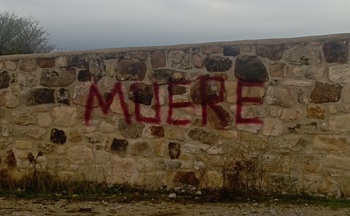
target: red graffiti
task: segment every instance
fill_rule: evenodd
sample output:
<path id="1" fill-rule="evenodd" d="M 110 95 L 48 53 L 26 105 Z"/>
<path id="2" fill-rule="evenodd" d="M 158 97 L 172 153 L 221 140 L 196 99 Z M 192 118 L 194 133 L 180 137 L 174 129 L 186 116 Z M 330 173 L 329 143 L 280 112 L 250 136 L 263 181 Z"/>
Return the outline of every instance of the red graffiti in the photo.
<path id="1" fill-rule="evenodd" d="M 173 102 L 173 90 L 174 86 L 179 85 L 187 85 L 192 84 L 188 81 L 184 81 L 182 82 L 170 82 L 168 85 L 169 102 L 168 103 L 169 105 L 167 122 L 168 124 L 177 125 L 186 125 L 190 123 L 190 120 L 188 119 L 173 120 L 173 110 L 176 108 L 181 108 L 192 107 L 195 105 L 191 102 Z"/>
<path id="2" fill-rule="evenodd" d="M 263 102 L 262 98 L 254 97 L 243 97 L 243 88 L 246 87 L 262 87 L 264 83 L 262 82 L 250 82 L 239 80 L 237 84 L 237 101 L 236 120 L 236 124 L 262 124 L 263 122 L 261 119 L 257 118 L 243 118 L 242 115 L 242 108 L 244 104 L 245 103 L 262 104 Z"/>
<path id="3" fill-rule="evenodd" d="M 202 125 L 206 125 L 208 120 L 207 121 L 208 111 L 208 106 L 212 108 L 216 104 L 220 102 L 224 101 L 224 96 L 225 88 L 224 79 L 221 77 L 215 77 L 203 76 L 201 77 L 200 78 L 200 91 L 202 102 L 201 100 L 202 110 Z M 208 95 L 208 92 L 206 91 L 206 87 L 210 81 L 216 81 L 220 83 L 219 94 L 220 95 L 211 96 L 213 95 Z"/>
<path id="4" fill-rule="evenodd" d="M 200 104 L 202 108 L 202 126 L 206 125 L 208 121 L 208 108 L 214 109 L 217 104 L 224 101 L 225 97 L 225 83 L 222 77 L 199 76 Z M 94 106 L 94 98 L 96 97 L 100 108 L 104 114 L 108 113 L 111 105 L 115 96 L 118 95 L 121 107 L 123 111 L 125 120 L 129 123 L 131 123 L 131 116 L 128 110 L 128 106 L 125 100 L 121 82 L 117 82 L 110 93 L 106 100 L 104 99 L 95 83 L 93 83 L 90 87 L 88 98 L 86 103 L 85 120 L 86 126 L 89 123 Z M 262 99 L 254 97 L 243 97 L 243 88 L 252 86 L 259 87 L 263 86 L 263 82 L 254 82 L 238 81 L 237 90 L 237 100 L 236 123 L 239 124 L 259 124 L 263 123 L 261 119 L 257 118 L 242 118 L 242 106 L 247 103 L 262 104 Z M 194 108 L 195 104 L 191 102 L 174 102 L 174 87 L 181 85 L 190 85 L 191 81 L 180 81 L 176 82 L 168 82 L 168 115 L 166 121 L 168 124 L 175 125 L 186 125 L 191 123 L 189 119 L 173 119 L 173 113 L 175 109 L 191 107 Z M 144 117 L 141 112 L 142 107 L 140 103 L 135 102 L 135 119 L 137 122 L 141 122 L 153 124 L 161 124 L 161 107 L 159 93 L 159 84 L 155 83 L 153 85 L 153 91 L 155 98 L 155 103 L 153 107 L 155 111 L 155 117 Z M 214 94 L 209 94 L 206 87 L 210 86 L 210 82 L 215 82 L 218 86 L 217 92 Z M 134 85 L 132 91 L 138 91 L 138 85 Z"/>
<path id="5" fill-rule="evenodd" d="M 118 94 L 120 100 L 120 104 L 124 114 L 125 119 L 129 124 L 131 121 L 131 117 L 128 111 L 128 107 L 125 101 L 124 94 L 122 90 L 122 87 L 120 82 L 116 82 L 109 96 L 106 101 L 104 99 L 100 93 L 98 88 L 94 82 L 90 87 L 89 94 L 86 104 L 85 115 L 85 124 L 88 125 L 89 121 L 90 121 L 94 103 L 94 98 L 96 97 L 98 101 L 99 106 L 104 114 L 107 114 L 113 101 L 115 95 Z"/>
<path id="6" fill-rule="evenodd" d="M 155 105 L 154 105 L 156 113 L 155 112 L 155 117 L 152 118 L 148 117 L 144 117 L 141 113 L 141 107 L 140 103 L 135 102 L 135 114 L 136 120 L 137 122 L 141 122 L 155 124 L 159 124 L 161 121 L 161 108 L 159 94 L 159 85 L 155 83 L 153 85 L 153 89 L 155 97 Z M 133 91 L 137 91 L 137 84 L 136 87 Z"/>

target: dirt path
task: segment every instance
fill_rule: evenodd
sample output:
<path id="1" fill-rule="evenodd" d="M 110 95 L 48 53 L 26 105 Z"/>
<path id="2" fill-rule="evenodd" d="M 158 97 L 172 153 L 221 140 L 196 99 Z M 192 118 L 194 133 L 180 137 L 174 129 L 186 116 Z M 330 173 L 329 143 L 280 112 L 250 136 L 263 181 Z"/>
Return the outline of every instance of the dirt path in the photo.
<path id="1" fill-rule="evenodd" d="M 199 215 L 203 216 L 246 215 L 275 215 L 300 216 L 304 215 L 317 216 L 329 216 L 336 215 L 343 216 L 350 215 L 350 209 L 342 209 L 334 210 L 324 207 L 303 205 L 281 204 L 273 202 L 257 203 L 239 203 L 226 204 L 218 203 L 196 204 L 188 204 L 172 202 L 159 202 L 155 203 L 150 201 L 146 201 L 127 203 L 120 203 L 101 201 L 83 202 L 79 201 L 75 202 L 71 202 L 66 200 L 53 201 L 39 200 L 32 200 L 12 199 L 0 198 L 0 215 L 22 216 L 57 215 L 71 216 L 72 215 L 120 215 L 169 216 Z"/>

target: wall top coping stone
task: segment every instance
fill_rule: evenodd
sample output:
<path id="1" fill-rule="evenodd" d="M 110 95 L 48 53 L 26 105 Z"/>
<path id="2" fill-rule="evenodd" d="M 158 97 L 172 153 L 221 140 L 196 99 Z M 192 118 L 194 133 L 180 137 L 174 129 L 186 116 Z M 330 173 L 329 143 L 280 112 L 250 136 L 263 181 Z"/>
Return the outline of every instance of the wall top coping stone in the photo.
<path id="1" fill-rule="evenodd" d="M 93 54 L 99 54 L 115 52 L 122 52 L 126 51 L 131 52 L 136 52 L 160 50 L 170 50 L 187 49 L 193 47 L 198 47 L 198 48 L 210 46 L 218 46 L 216 45 L 225 46 L 233 46 L 238 45 L 242 46 L 249 45 L 270 45 L 288 43 L 308 42 L 317 41 L 333 40 L 350 39 L 350 33 L 343 33 L 341 34 L 336 34 L 322 35 L 301 37 L 289 38 L 262 39 L 250 40 L 225 41 L 221 42 L 214 42 L 191 44 L 183 44 L 163 46 L 154 46 L 134 47 L 112 48 L 99 49 L 89 50 L 69 51 L 59 52 L 46 53 L 32 54 L 20 54 L 8 55 L 0 56 L 0 60 L 24 59 L 41 58 L 78 55 Z"/>

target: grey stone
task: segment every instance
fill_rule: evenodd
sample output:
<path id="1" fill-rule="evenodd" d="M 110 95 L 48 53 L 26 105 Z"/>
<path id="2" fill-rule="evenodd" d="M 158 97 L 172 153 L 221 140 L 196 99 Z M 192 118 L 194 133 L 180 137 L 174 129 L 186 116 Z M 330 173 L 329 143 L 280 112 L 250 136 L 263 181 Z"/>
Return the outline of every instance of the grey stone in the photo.
<path id="1" fill-rule="evenodd" d="M 91 81 L 92 76 L 90 71 L 88 70 L 80 70 L 78 74 L 78 81 L 82 82 Z"/>
<path id="2" fill-rule="evenodd" d="M 238 47 L 224 47 L 223 52 L 224 56 L 236 56 L 240 54 L 240 48 Z"/>
<path id="3" fill-rule="evenodd" d="M 94 81 L 97 82 L 103 78 L 105 75 L 106 77 L 106 71 L 105 69 L 103 60 L 101 58 L 95 57 L 96 58 L 91 58 L 89 61 L 89 71 L 90 71 Z"/>
<path id="4" fill-rule="evenodd" d="M 124 139 L 115 139 L 117 138 L 113 139 L 112 144 L 111 143 L 110 149 L 112 153 L 116 153 L 122 156 L 124 156 L 126 153 L 128 146 L 128 141 Z"/>
<path id="5" fill-rule="evenodd" d="M 324 42 L 323 46 L 323 50 L 325 57 L 326 61 L 329 63 L 339 62 L 340 63 L 345 63 L 349 61 L 349 41 L 347 40 L 337 40 L 333 41 L 330 41 Z"/>
<path id="6" fill-rule="evenodd" d="M 134 83 L 132 84 L 131 84 L 129 92 L 129 99 L 137 103 L 140 103 L 146 105 L 151 105 L 153 97 L 153 89 L 151 85 L 148 85 L 144 83 Z"/>
<path id="7" fill-rule="evenodd" d="M 117 74 L 116 76 L 117 80 L 125 80 L 138 81 L 142 81 L 145 77 L 145 73 L 146 75 L 147 68 L 146 64 L 138 60 L 134 59 L 124 59 L 120 61 L 119 60 L 117 67 Z"/>
<path id="8" fill-rule="evenodd" d="M 54 89 L 42 88 L 35 88 L 37 89 L 32 89 L 27 92 L 24 96 L 24 103 L 28 106 L 33 106 L 43 104 L 50 104 L 55 103 L 55 96 L 54 98 L 55 91 Z"/>
<path id="9" fill-rule="evenodd" d="M 151 81 L 160 84 L 168 84 L 169 82 L 176 81 L 183 81 L 185 80 L 185 76 L 184 72 L 168 69 L 159 69 L 151 72 L 150 77 Z"/>
<path id="10" fill-rule="evenodd" d="M 76 70 L 73 68 L 58 68 L 52 71 L 44 71 L 41 73 L 40 84 L 40 85 L 48 87 L 60 87 L 67 86 L 71 84 L 75 81 L 76 77 Z"/>
<path id="11" fill-rule="evenodd" d="M 235 76 L 239 79 L 247 81 L 256 82 L 263 82 L 267 80 L 268 78 L 268 74 L 266 68 L 262 62 L 258 57 L 254 56 L 238 56 L 235 67 Z"/>
<path id="12" fill-rule="evenodd" d="M 53 143 L 58 144 L 62 144 L 66 143 L 67 138 L 64 131 L 62 130 L 58 130 L 60 129 L 53 128 L 51 131 L 50 139 Z"/>
<path id="13" fill-rule="evenodd" d="M 266 58 L 267 58 L 273 61 L 277 61 L 281 60 L 283 54 L 285 50 L 293 46 L 293 44 L 277 44 L 275 45 L 257 45 L 256 48 L 256 55 Z"/>
<path id="14" fill-rule="evenodd" d="M 168 55 L 168 62 L 170 62 L 170 66 L 174 68 L 185 69 L 190 69 L 194 66 L 192 66 L 192 62 L 191 55 L 186 53 L 185 52 L 180 50 L 175 50 L 177 51 L 170 51 Z"/>
<path id="15" fill-rule="evenodd" d="M 82 68 L 88 69 L 89 67 L 89 62 L 86 55 L 81 55 L 83 56 L 72 56 L 69 60 L 69 66 L 73 67 Z"/>
<path id="16" fill-rule="evenodd" d="M 232 66 L 232 60 L 231 60 L 228 58 L 223 57 L 219 56 L 211 56 L 213 57 L 208 57 L 205 62 L 205 66 L 207 70 L 207 71 L 212 72 L 221 72 L 228 71 Z"/>
<path id="17" fill-rule="evenodd" d="M 267 90 L 266 96 L 266 100 L 267 104 L 273 105 L 277 105 L 283 107 L 292 107 L 294 104 L 295 99 L 296 101 L 296 96 L 292 89 L 285 88 L 281 87 L 277 87 L 269 86 Z"/>
<path id="18" fill-rule="evenodd" d="M 62 103 L 68 105 L 70 105 L 70 94 L 69 90 L 68 90 L 64 88 L 60 88 L 58 89 L 57 90 L 57 101 L 58 103 Z"/>
<path id="19" fill-rule="evenodd" d="M 3 89 L 9 87 L 10 81 L 10 77 L 8 72 L 6 71 L 4 71 L 0 73 L 0 89 Z"/>

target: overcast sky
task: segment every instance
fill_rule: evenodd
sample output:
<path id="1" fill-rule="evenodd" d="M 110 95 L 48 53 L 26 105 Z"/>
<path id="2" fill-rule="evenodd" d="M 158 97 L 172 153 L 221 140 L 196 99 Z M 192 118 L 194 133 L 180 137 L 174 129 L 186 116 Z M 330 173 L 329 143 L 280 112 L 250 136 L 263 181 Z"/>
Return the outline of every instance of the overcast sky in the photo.
<path id="1" fill-rule="evenodd" d="M 181 44 L 252 39 L 293 37 L 341 33 L 350 33 L 350 0 L 0 0 L 0 11 L 9 11 L 21 16 L 31 16 L 50 32 L 52 43 L 61 48 L 80 49 L 128 47 Z"/>

